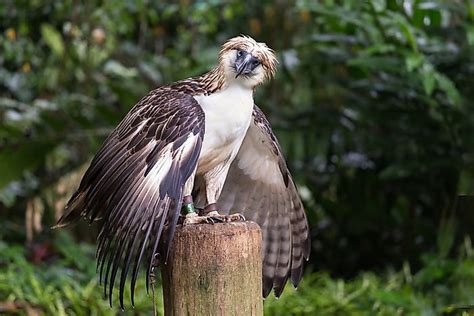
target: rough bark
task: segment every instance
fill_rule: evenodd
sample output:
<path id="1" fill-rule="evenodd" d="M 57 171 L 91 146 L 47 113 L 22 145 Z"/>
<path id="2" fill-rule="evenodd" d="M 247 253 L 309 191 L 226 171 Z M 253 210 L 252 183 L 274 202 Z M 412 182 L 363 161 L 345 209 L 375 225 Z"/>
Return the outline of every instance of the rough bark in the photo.
<path id="1" fill-rule="evenodd" d="M 221 315 L 263 315 L 262 288 L 261 238 L 261 230 L 257 224 L 250 222 L 233 222 L 229 223 L 191 225 L 177 228 L 167 264 L 162 267 L 163 291 L 166 316 L 195 315 L 204 315 L 208 316 Z"/>

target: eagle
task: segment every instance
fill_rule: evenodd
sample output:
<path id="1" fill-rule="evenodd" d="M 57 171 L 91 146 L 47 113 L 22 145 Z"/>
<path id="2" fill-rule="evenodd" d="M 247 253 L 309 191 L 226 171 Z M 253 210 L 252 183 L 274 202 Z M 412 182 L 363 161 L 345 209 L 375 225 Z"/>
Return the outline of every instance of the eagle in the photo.
<path id="1" fill-rule="evenodd" d="M 136 280 L 142 261 L 146 260 L 146 282 L 148 290 L 153 268 L 166 261 L 177 225 L 252 220 L 261 226 L 263 241 L 263 298 L 267 297 L 273 288 L 276 296 L 280 296 L 289 278 L 296 288 L 302 277 L 303 262 L 309 258 L 310 248 L 309 230 L 305 212 L 294 182 L 287 167 L 281 148 L 264 114 L 254 102 L 253 95 L 256 87 L 274 77 L 278 62 L 272 49 L 248 36 L 241 35 L 230 39 L 223 44 L 218 57 L 218 65 L 207 73 L 156 88 L 143 97 L 129 112 L 103 143 L 84 175 L 77 190 L 66 205 L 65 211 L 55 227 L 61 227 L 85 218 L 91 222 L 98 220 L 100 229 L 97 241 L 97 267 L 100 282 L 104 284 L 104 296 L 108 296 L 112 306 L 112 294 L 117 275 L 120 274 L 119 289 L 120 304 L 123 309 L 123 294 L 126 281 L 130 277 L 132 306 Z"/>

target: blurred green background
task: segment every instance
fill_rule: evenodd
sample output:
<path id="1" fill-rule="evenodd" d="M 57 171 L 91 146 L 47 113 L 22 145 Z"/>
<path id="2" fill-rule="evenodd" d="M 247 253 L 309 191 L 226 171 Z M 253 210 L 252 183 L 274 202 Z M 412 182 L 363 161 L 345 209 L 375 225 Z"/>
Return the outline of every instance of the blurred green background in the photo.
<path id="1" fill-rule="evenodd" d="M 96 231 L 86 225 L 63 231 L 50 231 L 100 143 L 133 105 L 151 88 L 205 72 L 215 65 L 219 47 L 227 38 L 246 33 L 275 49 L 280 63 L 276 78 L 256 91 L 255 102 L 264 109 L 281 143 L 305 204 L 311 227 L 313 250 L 303 281 L 297 292 L 288 286 L 281 299 L 268 298 L 265 302 L 266 315 L 474 315 L 474 255 L 471 241 L 474 234 L 474 202 L 468 195 L 474 193 L 474 6 L 473 0 L 432 1 L 410 0 L 243 1 L 148 1 L 2 0 L 0 10 L 0 314 L 55 315 L 85 315 L 150 314 L 153 303 L 140 282 L 136 307 L 122 312 L 102 299 L 95 272 L 94 245 Z M 158 292 L 159 310 L 162 314 L 161 288 Z"/>

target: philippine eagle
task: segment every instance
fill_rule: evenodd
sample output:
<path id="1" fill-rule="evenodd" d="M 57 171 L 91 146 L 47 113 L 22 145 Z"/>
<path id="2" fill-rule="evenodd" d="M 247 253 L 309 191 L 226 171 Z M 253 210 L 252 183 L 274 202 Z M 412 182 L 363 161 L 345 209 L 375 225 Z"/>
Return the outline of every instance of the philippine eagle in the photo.
<path id="1" fill-rule="evenodd" d="M 239 36 L 226 41 L 220 50 L 217 67 L 201 76 L 180 81 L 152 90 L 135 105 L 105 141 L 93 159 L 78 188 L 68 203 L 64 214 L 58 221 L 57 228 L 66 225 L 84 217 L 91 221 L 100 220 L 100 232 L 98 237 L 97 258 L 101 281 L 110 301 L 116 276 L 120 267 L 120 303 L 123 308 L 123 292 L 127 276 L 131 277 L 132 299 L 140 264 L 143 259 L 147 261 L 147 287 L 150 281 L 151 268 L 157 265 L 154 259 L 159 258 L 166 260 L 180 214 L 184 219 L 182 224 L 249 219 L 259 224 L 263 234 L 263 296 L 267 297 L 272 288 L 279 297 L 289 277 L 296 287 L 302 276 L 303 261 L 309 257 L 310 247 L 309 231 L 304 209 L 276 138 L 264 114 L 254 103 L 253 96 L 256 87 L 275 75 L 277 60 L 271 49 L 247 36 Z"/>

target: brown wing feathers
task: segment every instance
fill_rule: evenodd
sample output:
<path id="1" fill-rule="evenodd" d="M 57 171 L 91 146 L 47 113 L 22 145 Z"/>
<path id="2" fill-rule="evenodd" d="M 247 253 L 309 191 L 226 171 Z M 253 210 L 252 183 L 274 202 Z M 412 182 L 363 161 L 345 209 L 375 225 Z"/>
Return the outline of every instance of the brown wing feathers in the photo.
<path id="1" fill-rule="evenodd" d="M 303 259 L 308 259 L 310 252 L 310 242 L 307 219 L 300 199 L 297 193 L 296 188 L 292 180 L 289 183 L 292 188 L 290 192 L 291 199 L 294 211 L 290 213 L 290 220 L 292 228 L 292 246 L 293 250 L 292 257 L 292 269 L 291 273 L 292 283 L 296 286 L 302 278 L 303 270 L 303 264 L 302 266 Z"/>
<path id="2" fill-rule="evenodd" d="M 120 304 L 123 308 L 123 294 L 126 278 L 131 273 L 132 305 L 135 285 L 140 263 L 145 256 L 148 261 L 148 273 L 155 263 L 153 255 L 159 252 L 162 258 L 166 259 L 182 203 L 182 191 L 185 181 L 195 169 L 200 152 L 204 130 L 204 113 L 191 95 L 182 93 L 166 86 L 152 92 L 143 98 L 129 113 L 105 142 L 93 160 L 82 181 L 78 190 L 73 196 L 67 206 L 65 215 L 60 219 L 58 226 L 62 226 L 78 219 L 83 216 L 93 220 L 101 218 L 97 252 L 97 267 L 101 280 L 104 284 L 104 293 L 112 303 L 112 291 L 117 275 L 120 270 L 120 283 L 119 294 Z M 147 288 L 150 280 L 147 273 Z"/>
<path id="3" fill-rule="evenodd" d="M 304 210 L 296 189 L 281 152 L 280 147 L 264 115 L 259 108 L 254 106 L 253 120 L 236 158 L 232 164 L 221 195 L 218 202 L 218 209 L 229 212 L 242 212 L 247 219 L 255 221 L 261 226 L 263 234 L 263 296 L 267 297 L 273 287 L 277 298 L 281 294 L 289 277 L 294 286 L 298 285 L 302 277 L 303 261 L 309 258 L 310 246 L 309 231 Z"/>

